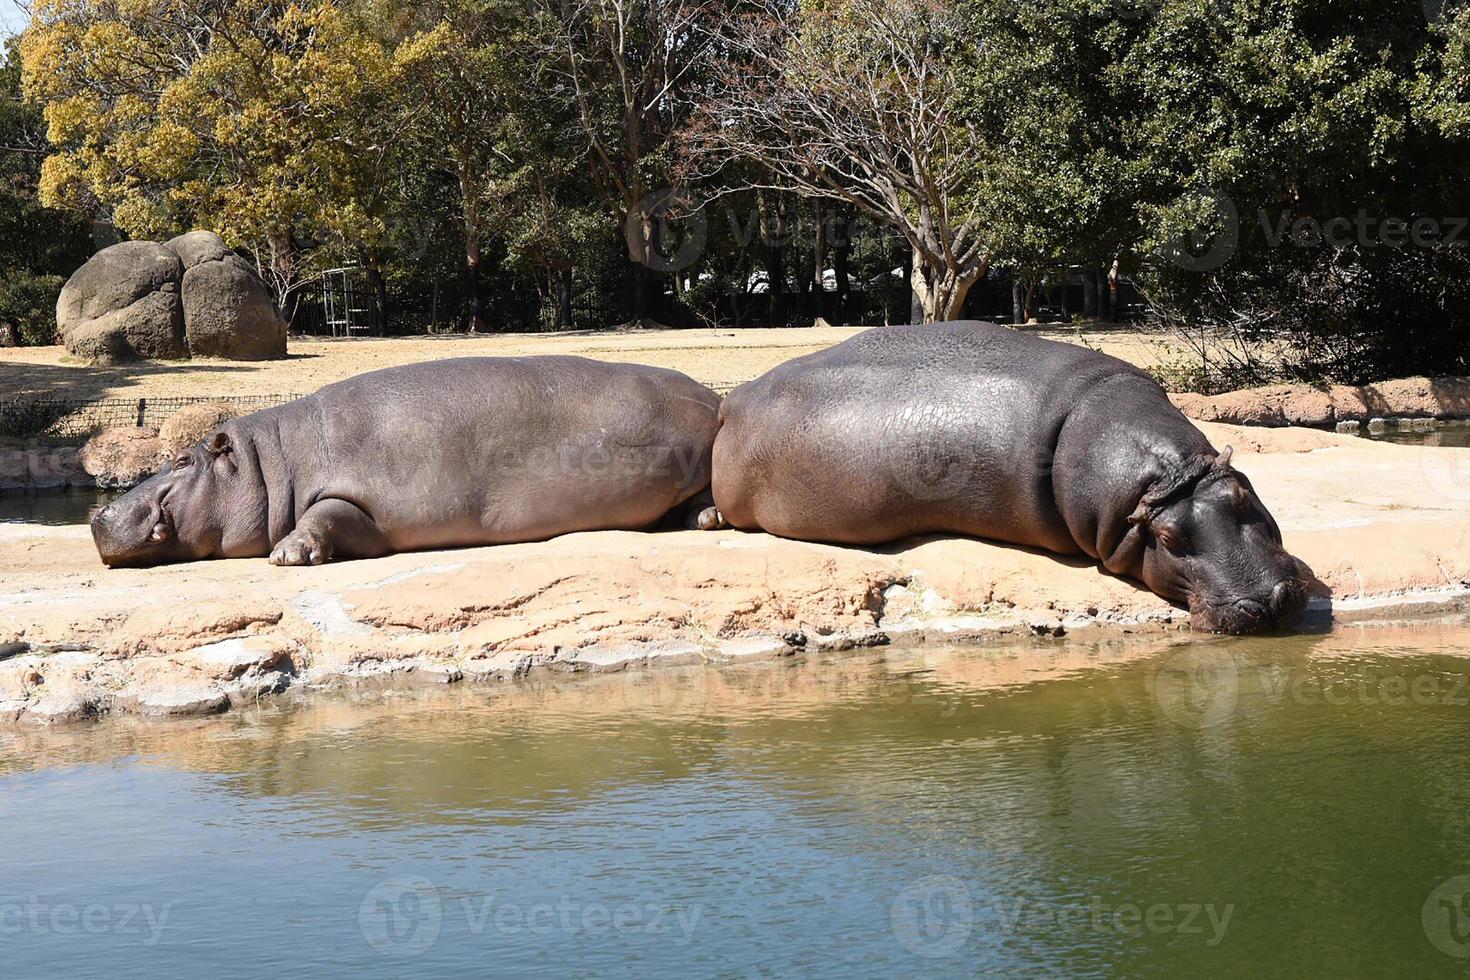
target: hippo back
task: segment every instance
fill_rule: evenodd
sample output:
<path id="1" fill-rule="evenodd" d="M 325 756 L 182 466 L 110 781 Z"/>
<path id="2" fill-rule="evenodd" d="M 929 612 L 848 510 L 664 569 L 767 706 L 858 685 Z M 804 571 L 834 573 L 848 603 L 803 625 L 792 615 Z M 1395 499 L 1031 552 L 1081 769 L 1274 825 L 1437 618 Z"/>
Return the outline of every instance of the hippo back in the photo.
<path id="1" fill-rule="evenodd" d="M 297 515 L 317 499 L 337 497 L 356 503 L 386 531 L 395 550 L 532 540 L 580 529 L 646 527 L 707 486 L 719 396 L 679 372 L 639 365 L 607 363 L 578 357 L 543 356 L 519 358 L 489 357 L 445 359 L 371 372 L 328 386 L 303 401 L 316 424 L 299 424 L 282 433 L 284 456 L 298 467 L 289 477 Z"/>
<path id="2" fill-rule="evenodd" d="M 874 328 L 823 351 L 787 362 L 731 393 L 721 410 L 722 427 L 715 446 L 714 497 L 721 512 L 735 527 L 764 529 L 783 536 L 850 543 L 879 543 L 922 532 L 953 532 L 1040 547 L 1067 554 L 1080 550 L 1059 514 L 1052 486 L 1052 464 L 1060 433 L 1071 409 L 1084 394 L 1115 378 L 1163 393 L 1135 366 L 1083 347 L 1050 341 L 990 323 L 963 322 Z"/>

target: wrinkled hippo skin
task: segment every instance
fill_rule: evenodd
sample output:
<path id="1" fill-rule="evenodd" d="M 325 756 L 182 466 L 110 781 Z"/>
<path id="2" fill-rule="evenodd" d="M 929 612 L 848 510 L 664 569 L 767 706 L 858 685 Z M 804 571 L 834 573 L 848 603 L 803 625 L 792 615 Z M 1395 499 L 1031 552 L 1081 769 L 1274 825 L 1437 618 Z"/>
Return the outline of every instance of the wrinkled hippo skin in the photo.
<path id="1" fill-rule="evenodd" d="M 719 514 L 733 526 L 808 540 L 870 545 L 928 532 L 956 533 L 1093 558 L 1111 572 L 1140 580 L 1160 596 L 1189 608 L 1196 629 L 1240 633 L 1288 624 L 1304 610 L 1311 571 L 1282 549 L 1280 530 L 1247 481 L 1175 407 L 1149 375 L 1116 358 L 987 323 L 967 322 L 875 328 L 824 351 L 795 359 L 734 390 L 722 406 L 712 488 Z"/>
<path id="2" fill-rule="evenodd" d="M 96 514 L 91 527 L 104 564 L 136 567 L 220 557 L 269 557 L 274 564 L 299 565 L 417 550 L 538 540 L 577 530 L 648 528 L 707 488 L 720 396 L 676 371 L 570 357 L 448 359 L 369 372 L 281 406 L 226 421 L 171 461 L 164 470 Z"/>

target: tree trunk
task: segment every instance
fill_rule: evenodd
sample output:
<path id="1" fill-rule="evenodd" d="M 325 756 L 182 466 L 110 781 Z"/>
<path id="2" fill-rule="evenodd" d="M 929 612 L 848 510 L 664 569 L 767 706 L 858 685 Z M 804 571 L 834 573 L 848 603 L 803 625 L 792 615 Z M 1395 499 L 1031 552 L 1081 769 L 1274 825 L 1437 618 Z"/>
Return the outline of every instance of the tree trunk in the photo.
<path id="1" fill-rule="evenodd" d="M 278 290 L 278 301 L 281 315 L 290 328 L 295 328 L 298 314 L 299 298 L 295 280 L 296 252 L 293 232 L 287 228 L 270 234 L 267 239 L 271 250 L 270 264 L 272 277 Z"/>
<path id="2" fill-rule="evenodd" d="M 906 278 L 909 284 L 909 314 L 906 322 L 913 324 L 929 322 L 925 314 L 925 302 L 924 297 L 928 290 L 927 282 L 924 278 L 922 260 L 915 250 L 910 250 L 905 265 Z"/>
<path id="3" fill-rule="evenodd" d="M 573 326 L 572 294 L 573 288 L 573 267 L 567 266 L 560 270 L 557 294 L 558 298 L 558 330 L 571 330 Z"/>
<path id="4" fill-rule="evenodd" d="M 439 277 L 436 273 L 433 278 L 431 300 L 431 322 L 430 333 L 437 333 L 439 328 L 439 309 L 440 281 Z"/>
<path id="5" fill-rule="evenodd" d="M 786 310 L 784 230 L 778 203 L 774 208 L 769 205 L 764 194 L 758 192 L 757 199 L 760 219 L 761 251 L 767 283 L 767 309 L 768 325 L 784 325 Z"/>
<path id="6" fill-rule="evenodd" d="M 482 331 L 485 326 L 481 293 L 481 271 L 480 260 L 477 247 L 473 256 L 468 258 L 466 273 L 466 286 L 469 316 L 468 314 L 467 330 L 472 333 Z"/>
<path id="7" fill-rule="evenodd" d="M 485 327 L 481 289 L 480 220 L 473 179 L 466 157 L 461 157 L 458 171 L 465 242 L 467 299 L 469 314 L 467 328 L 470 332 L 478 332 Z"/>
<path id="8" fill-rule="evenodd" d="M 849 266 L 851 251 L 851 240 L 844 234 L 841 240 L 834 248 L 834 272 L 836 283 L 836 293 L 833 304 L 833 311 L 836 322 L 840 324 L 846 323 L 849 317 L 848 313 L 851 289 Z"/>
<path id="9" fill-rule="evenodd" d="M 1115 257 L 1106 275 L 1107 287 L 1107 322 L 1116 323 L 1118 319 L 1119 307 L 1119 259 Z"/>
<path id="10" fill-rule="evenodd" d="M 1012 280 L 1012 323 L 1019 326 L 1025 322 L 1026 304 L 1023 286 L 1018 276 Z"/>
<path id="11" fill-rule="evenodd" d="M 373 300 L 373 332 L 379 336 L 385 336 L 387 332 L 387 310 L 388 304 L 385 280 L 381 268 L 381 262 L 375 255 L 368 259 L 368 278 Z"/>
<path id="12" fill-rule="evenodd" d="M 958 319 L 962 314 L 965 301 L 972 286 L 984 276 L 988 266 L 984 263 L 977 269 L 964 272 L 949 268 L 935 269 L 916 251 L 912 258 L 911 286 L 914 299 L 914 312 L 910 322 L 934 323 Z"/>
<path id="13" fill-rule="evenodd" d="M 814 246 L 814 258 L 812 284 L 816 299 L 814 305 L 814 316 L 826 318 L 829 313 L 825 292 L 825 284 L 824 273 L 826 261 L 826 215 L 820 199 L 815 199 L 814 204 L 815 229 Z"/>
<path id="14" fill-rule="evenodd" d="M 1098 279 L 1099 267 L 1094 263 L 1088 263 L 1083 267 L 1082 274 L 1083 293 L 1084 297 L 1083 308 L 1083 317 L 1094 320 L 1099 317 L 1099 296 Z"/>

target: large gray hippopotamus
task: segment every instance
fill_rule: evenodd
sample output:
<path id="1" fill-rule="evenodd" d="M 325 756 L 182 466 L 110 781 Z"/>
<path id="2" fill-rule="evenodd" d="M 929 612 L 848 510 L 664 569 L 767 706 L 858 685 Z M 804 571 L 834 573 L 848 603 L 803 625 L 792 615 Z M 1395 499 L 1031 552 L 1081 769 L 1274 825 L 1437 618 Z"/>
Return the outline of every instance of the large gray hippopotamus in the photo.
<path id="1" fill-rule="evenodd" d="M 146 566 L 199 559 L 267 556 L 274 565 L 301 565 L 414 550 L 537 540 L 576 530 L 649 528 L 707 488 L 720 396 L 677 371 L 564 356 L 447 359 L 365 373 L 286 404 L 230 420 L 173 459 L 164 470 L 101 510 L 91 524 L 101 559 L 109 566 Z"/>
<path id="2" fill-rule="evenodd" d="M 1247 481 L 1170 402 L 1162 388 L 1144 372 L 1111 356 L 980 321 L 874 328 L 826 350 L 789 361 L 731 392 L 723 405 L 714 454 L 713 496 L 720 515 L 733 526 L 807 540 L 871 545 L 925 532 L 952 532 L 1092 558 L 1112 572 L 1139 579 L 1158 595 L 1188 607 L 1195 629 L 1241 633 L 1288 624 L 1304 610 L 1311 572 L 1283 549 L 1280 530 Z"/>

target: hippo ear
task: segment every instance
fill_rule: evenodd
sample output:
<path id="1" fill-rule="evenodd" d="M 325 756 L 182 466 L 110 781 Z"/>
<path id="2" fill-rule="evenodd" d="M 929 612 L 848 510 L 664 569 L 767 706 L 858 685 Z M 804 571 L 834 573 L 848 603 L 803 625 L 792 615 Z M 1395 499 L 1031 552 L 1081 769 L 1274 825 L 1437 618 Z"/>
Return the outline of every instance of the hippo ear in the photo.
<path id="1" fill-rule="evenodd" d="M 1214 463 L 1215 467 L 1222 469 L 1229 469 L 1233 452 L 1233 447 L 1227 445 L 1217 456 Z"/>
<path id="2" fill-rule="evenodd" d="M 206 447 L 211 454 L 218 456 L 231 452 L 232 448 L 228 434 L 222 431 L 215 433 L 209 440 Z"/>

